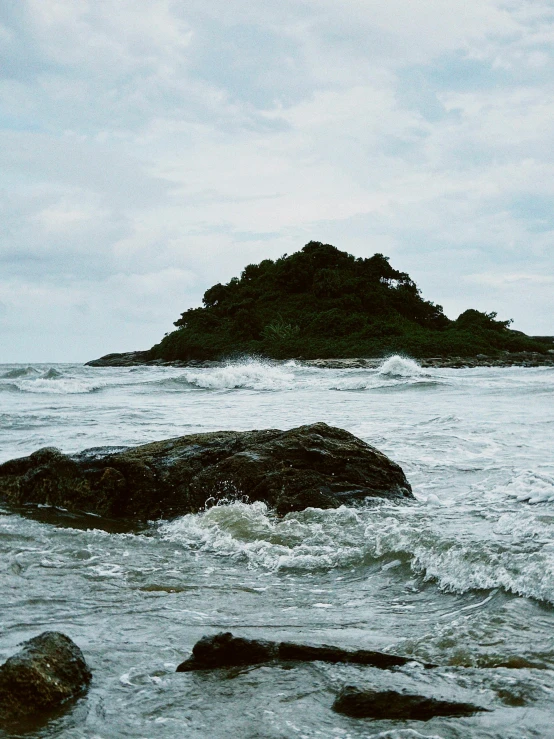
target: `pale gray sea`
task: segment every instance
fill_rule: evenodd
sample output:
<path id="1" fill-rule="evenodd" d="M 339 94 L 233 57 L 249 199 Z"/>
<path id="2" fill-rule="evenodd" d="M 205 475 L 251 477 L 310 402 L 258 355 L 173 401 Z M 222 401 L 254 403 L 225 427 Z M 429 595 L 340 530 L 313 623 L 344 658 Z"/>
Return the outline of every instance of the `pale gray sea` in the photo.
<path id="1" fill-rule="evenodd" d="M 251 360 L 211 369 L 153 368 L 90 368 L 77 365 L 0 365 L 0 461 L 27 454 L 46 444 L 70 452 L 101 445 L 131 445 L 189 433 L 221 429 L 288 428 L 320 420 L 344 428 L 379 448 L 402 466 L 418 499 L 413 505 L 302 511 L 277 520 L 263 505 L 235 502 L 169 522 L 154 522 L 142 533 L 107 532 L 86 520 L 59 518 L 44 509 L 32 517 L 0 508 L 0 661 L 14 652 L 18 643 L 45 630 L 62 630 L 78 643 L 95 675 L 89 693 L 68 712 L 31 736 L 70 739 L 262 738 L 267 739 L 420 739 L 514 739 L 554 736 L 554 370 L 549 368 L 422 369 L 410 360 L 392 357 L 376 370 L 329 370 Z M 244 636 L 387 650 L 415 658 L 410 665 L 392 673 L 366 667 L 312 663 L 288 669 L 272 666 L 204 673 L 174 673 L 198 637 L 225 629 Z M 345 684 L 387 686 L 472 701 L 494 710 L 467 718 L 437 718 L 426 723 L 353 720 L 330 711 L 335 694 Z M 423 670 L 417 660 L 439 663 L 437 670 Z"/>

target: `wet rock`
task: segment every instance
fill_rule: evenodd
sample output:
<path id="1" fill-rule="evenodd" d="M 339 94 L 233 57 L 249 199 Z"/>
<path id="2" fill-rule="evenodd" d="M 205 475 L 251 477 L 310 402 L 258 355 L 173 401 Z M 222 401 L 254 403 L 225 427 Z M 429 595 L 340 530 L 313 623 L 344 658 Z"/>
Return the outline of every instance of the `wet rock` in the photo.
<path id="1" fill-rule="evenodd" d="M 174 517 L 203 509 L 208 501 L 248 498 L 249 502 L 262 501 L 281 514 L 310 507 L 331 508 L 346 504 L 352 505 L 369 497 L 401 501 L 413 499 L 411 488 L 401 468 L 376 449 L 344 430 L 317 423 L 285 431 L 273 430 L 241 432 L 225 431 L 185 436 L 126 449 L 119 447 L 90 449 L 75 455 L 66 455 L 54 448 L 43 448 L 24 458 L 12 460 L 0 465 L 0 500 L 9 505 L 45 504 L 75 512 L 88 512 L 111 518 L 123 517 L 139 521 Z"/>
<path id="2" fill-rule="evenodd" d="M 134 352 L 116 353 L 112 353 L 91 361 L 87 362 L 85 366 L 104 367 L 131 366 L 135 366 L 145 364 L 151 364 L 149 351 L 132 351 Z M 160 359 L 158 363 L 162 363 Z"/>
<path id="3" fill-rule="evenodd" d="M 277 658 L 278 646 L 276 642 L 247 639 L 233 636 L 230 632 L 222 633 L 211 636 L 205 636 L 194 645 L 192 652 L 192 656 L 177 667 L 177 672 L 184 672 L 225 667 L 259 664 Z"/>
<path id="4" fill-rule="evenodd" d="M 458 717 L 471 715 L 488 709 L 473 704 L 444 700 L 393 690 L 361 690 L 348 685 L 337 697 L 332 706 L 334 711 L 355 718 L 370 718 L 380 720 L 413 720 L 426 721 L 438 716 Z"/>
<path id="5" fill-rule="evenodd" d="M 281 661 L 321 661 L 335 663 L 350 663 L 367 665 L 383 669 L 389 669 L 407 664 L 411 659 L 369 650 L 348 650 L 331 646 L 312 646 L 293 643 L 256 640 L 235 637 L 229 632 L 222 632 L 213 636 L 205 636 L 194 645 L 191 657 L 177 667 L 177 672 L 183 672 L 255 664 L 276 660 Z"/>
<path id="6" fill-rule="evenodd" d="M 279 643 L 278 659 L 283 660 L 310 661 L 321 661 L 335 663 L 350 663 L 367 665 L 382 669 L 389 669 L 404 665 L 413 660 L 398 656 L 371 650 L 349 650 L 332 646 L 313 646 L 284 642 Z M 429 668 L 434 665 L 424 665 Z"/>
<path id="7" fill-rule="evenodd" d="M 91 672 L 87 666 L 81 651 L 70 638 L 59 632 L 45 632 L 40 635 L 25 642 L 21 650 L 0 666 L 0 723 L 4 724 L 23 719 L 34 719 L 57 709 L 66 702 L 82 693 L 91 681 Z"/>

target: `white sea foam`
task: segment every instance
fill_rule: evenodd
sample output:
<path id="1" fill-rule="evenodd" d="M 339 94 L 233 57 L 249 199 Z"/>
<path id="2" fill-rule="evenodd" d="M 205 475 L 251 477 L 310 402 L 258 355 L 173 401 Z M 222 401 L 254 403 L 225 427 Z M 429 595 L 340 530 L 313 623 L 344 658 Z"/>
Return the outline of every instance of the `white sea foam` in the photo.
<path id="1" fill-rule="evenodd" d="M 416 361 L 409 358 L 398 355 L 394 355 L 385 359 L 378 369 L 378 374 L 386 376 L 396 378 L 418 377 L 422 375 L 426 374 L 421 366 Z"/>
<path id="2" fill-rule="evenodd" d="M 223 367 L 198 370 L 190 370 L 183 373 L 182 377 L 189 383 L 197 387 L 212 390 L 248 389 L 273 391 L 291 389 L 295 384 L 295 377 L 290 367 L 281 366 L 255 359 L 249 359 L 243 362 L 230 363 Z"/>
<path id="3" fill-rule="evenodd" d="M 103 387 L 107 384 L 101 381 L 64 377 L 46 379 L 40 378 L 32 380 L 25 380 L 14 383 L 21 392 L 41 394 L 48 394 L 65 395 L 95 392 Z"/>
<path id="4" fill-rule="evenodd" d="M 554 547 L 548 547 L 550 527 L 531 516 L 501 517 L 489 539 L 482 539 L 472 536 L 472 531 L 451 531 L 448 525 L 450 509 L 433 506 L 433 514 L 424 506 L 399 507 L 387 505 L 370 509 L 341 508 L 333 510 L 310 509 L 278 519 L 271 514 L 263 503 L 234 503 L 216 506 L 202 513 L 187 515 L 158 527 L 162 538 L 192 548 L 245 562 L 251 567 L 260 567 L 272 570 L 296 570 L 315 571 L 394 561 L 409 565 L 412 571 L 426 581 L 434 581 L 442 590 L 461 593 L 474 590 L 501 588 L 510 592 L 554 603 Z"/>
<path id="5" fill-rule="evenodd" d="M 554 476 L 536 472 L 532 470 L 525 470 L 515 475 L 506 486 L 504 491 L 509 495 L 515 497 L 518 501 L 536 504 L 554 501 Z"/>

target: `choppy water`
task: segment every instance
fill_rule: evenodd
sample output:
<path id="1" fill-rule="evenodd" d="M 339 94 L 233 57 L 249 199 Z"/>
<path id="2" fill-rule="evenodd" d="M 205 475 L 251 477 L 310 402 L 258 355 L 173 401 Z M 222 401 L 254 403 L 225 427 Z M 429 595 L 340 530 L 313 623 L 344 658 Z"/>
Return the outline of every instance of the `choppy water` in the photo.
<path id="1" fill-rule="evenodd" d="M 141 534 L 105 532 L 79 520 L 46 523 L 0 508 L 0 659 L 9 656 L 21 641 L 49 628 L 64 631 L 82 647 L 95 675 L 90 692 L 70 712 L 34 735 L 80 739 L 207 737 L 419 739 L 554 737 L 554 369 L 422 369 L 412 361 L 393 357 L 376 370 L 328 370 L 250 361 L 213 369 L 141 368 L 88 368 L 75 365 L 0 366 L 0 460 L 25 455 L 45 444 L 70 451 L 106 444 L 124 445 L 215 429 L 287 428 L 319 420 L 348 429 L 379 448 L 403 466 L 417 497 L 416 504 L 363 509 L 309 510 L 277 519 L 263 505 L 236 503 L 152 526 Z M 396 672 L 314 663 L 287 669 L 266 666 L 207 674 L 173 672 L 200 636 L 223 629 L 247 636 L 383 649 L 442 665 L 438 670 L 423 671 L 416 662 Z M 377 722 L 344 718 L 329 710 L 336 692 L 345 684 L 399 687 L 476 702 L 495 710 L 475 717 L 414 722 Z"/>

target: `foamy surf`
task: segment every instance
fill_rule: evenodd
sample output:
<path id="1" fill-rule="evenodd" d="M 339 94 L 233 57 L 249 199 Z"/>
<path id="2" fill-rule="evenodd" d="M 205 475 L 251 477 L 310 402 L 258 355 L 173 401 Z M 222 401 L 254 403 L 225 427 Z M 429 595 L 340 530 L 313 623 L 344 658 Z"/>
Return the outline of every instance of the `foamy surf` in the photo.
<path id="1" fill-rule="evenodd" d="M 487 732 L 496 739 L 550 736 L 553 722 L 554 526 L 551 492 L 554 427 L 545 393 L 554 393 L 554 372 L 522 368 L 437 369 L 379 373 L 379 367 L 339 369 L 258 360 L 268 373 L 276 369 L 293 377 L 272 392 L 240 386 L 215 390 L 188 383 L 184 371 L 206 379 L 224 367 L 93 368 L 54 364 L 61 377 L 46 377 L 50 364 L 13 377 L 1 377 L 26 365 L 0 366 L 0 462 L 27 455 L 42 446 L 55 446 L 69 453 L 92 447 L 133 445 L 190 433 L 223 429 L 288 428 L 319 420 L 348 430 L 386 453 L 403 467 L 419 500 L 410 504 L 301 512 L 280 519 L 259 504 L 235 503 L 151 527 L 148 532 L 119 534 L 87 529 L 103 520 L 71 518 L 42 509 L 33 512 L 2 509 L 0 588 L 3 598 L 4 660 L 20 642 L 51 624 L 69 625 L 99 666 L 87 702 L 106 711 L 72 712 L 43 731 L 45 737 L 71 739 L 80 732 L 103 736 L 213 736 L 261 734 L 270 737 L 308 736 L 312 739 L 425 739 L 456 736 L 475 739 Z M 199 637 L 222 630 L 245 636 L 383 650 L 443 666 L 430 672 L 413 666 L 387 674 L 347 665 L 305 666 L 291 671 L 268 668 L 233 672 L 233 680 L 191 680 L 183 709 L 183 681 L 173 674 Z M 446 692 L 464 700 L 462 688 L 494 711 L 468 719 L 435 719 L 429 724 L 356 721 L 331 713 L 332 693 L 346 684 L 364 685 L 375 677 L 397 688 L 438 696 Z M 107 384 L 100 394 L 50 393 L 68 380 Z M 21 392 L 14 384 L 35 379 L 51 384 L 44 394 Z M 332 386 L 352 387 L 357 382 L 363 389 L 358 393 L 338 393 Z M 114 694 L 112 677 L 125 676 Z M 131 615 L 136 638 L 128 632 Z M 109 617 L 109 639 L 102 626 Z"/>
<path id="2" fill-rule="evenodd" d="M 433 499 L 427 505 L 403 508 L 387 505 L 363 510 L 344 507 L 332 510 L 311 509 L 277 518 L 260 502 L 250 504 L 239 502 L 215 506 L 202 513 L 188 515 L 159 526 L 158 532 L 162 539 L 174 542 L 196 551 L 202 551 L 244 562 L 250 567 L 280 570 L 318 571 L 359 566 L 386 565 L 391 562 L 403 564 L 424 582 L 434 582 L 443 591 L 460 593 L 501 588 L 508 592 L 554 603 L 554 548 L 545 544 L 545 535 L 551 534 L 549 527 L 533 517 L 521 515 L 512 519 L 500 518 L 496 526 L 497 535 L 488 540 L 472 537 L 472 530 L 452 532 L 449 525 L 450 509 L 437 506 Z M 526 551 L 524 569 L 521 559 L 522 548 Z"/>
<path id="3" fill-rule="evenodd" d="M 249 389 L 263 391 L 272 391 L 293 389 L 295 385 L 295 377 L 290 367 L 254 359 L 250 359 L 242 362 L 230 363 L 223 367 L 219 368 L 185 371 L 182 376 L 188 383 L 202 389 L 216 390 Z"/>
<path id="4" fill-rule="evenodd" d="M 65 395 L 95 392 L 103 388 L 106 384 L 101 382 L 74 378 L 46 379 L 39 378 L 34 380 L 27 380 L 14 383 L 21 392 L 39 394 L 46 394 Z"/>
<path id="5" fill-rule="evenodd" d="M 445 380 L 433 377 L 427 373 L 413 360 L 398 356 L 393 356 L 386 359 L 376 368 L 342 370 L 338 378 L 335 371 L 324 368 L 307 367 L 294 361 L 280 363 L 254 358 L 249 358 L 236 362 L 230 362 L 222 367 L 186 370 L 179 376 L 160 381 L 175 386 L 180 384 L 205 390 L 241 390 L 270 391 L 317 390 L 353 391 L 401 387 L 415 384 L 426 385 L 442 384 Z"/>
<path id="6" fill-rule="evenodd" d="M 550 502 L 554 502 L 554 475 L 551 475 L 530 470 L 525 470 L 515 475 L 505 487 L 504 489 L 507 494 L 514 497 L 520 502 L 526 502 L 532 504 L 537 504 Z"/>

